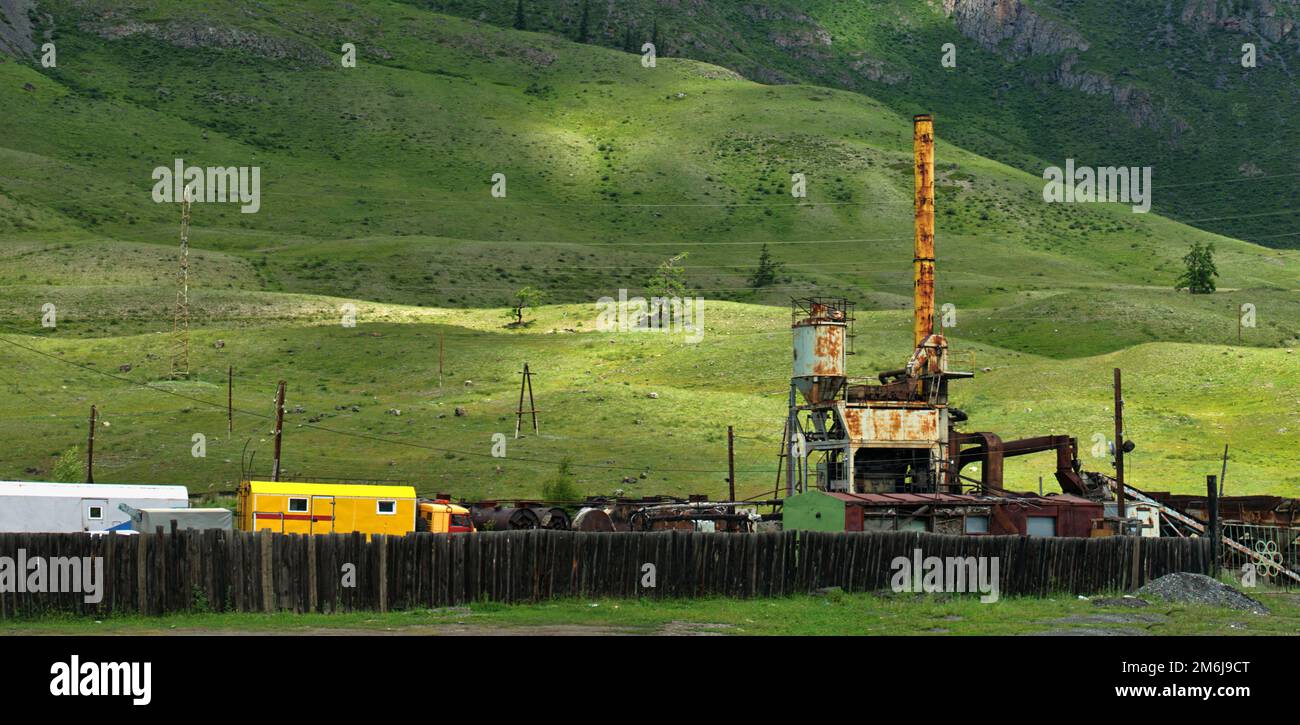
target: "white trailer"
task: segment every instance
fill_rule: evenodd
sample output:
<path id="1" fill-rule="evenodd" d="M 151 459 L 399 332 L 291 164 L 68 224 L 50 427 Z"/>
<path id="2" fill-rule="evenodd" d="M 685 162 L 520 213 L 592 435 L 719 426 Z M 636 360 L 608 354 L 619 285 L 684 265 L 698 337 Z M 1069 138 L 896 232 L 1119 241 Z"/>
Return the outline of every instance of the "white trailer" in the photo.
<path id="1" fill-rule="evenodd" d="M 233 530 L 233 513 L 229 509 L 219 508 L 135 508 L 123 503 L 119 508 L 129 516 L 131 530 L 140 533 L 153 533 L 160 527 L 165 531 L 169 531 L 174 522 L 178 530 L 205 530 L 210 529 Z"/>
<path id="2" fill-rule="evenodd" d="M 0 482 L 0 532 L 20 532 L 43 533 L 131 530 L 131 518 L 118 507 L 124 503 L 133 508 L 189 508 L 188 496 L 185 486 L 51 483 L 43 482 Z"/>

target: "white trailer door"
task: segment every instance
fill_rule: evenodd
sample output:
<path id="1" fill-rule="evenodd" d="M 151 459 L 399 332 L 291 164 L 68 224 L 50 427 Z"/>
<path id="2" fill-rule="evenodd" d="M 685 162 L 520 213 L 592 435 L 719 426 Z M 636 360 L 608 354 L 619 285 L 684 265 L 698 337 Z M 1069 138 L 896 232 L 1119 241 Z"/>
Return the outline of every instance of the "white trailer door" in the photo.
<path id="1" fill-rule="evenodd" d="M 108 501 L 104 499 L 90 499 L 86 498 L 81 500 L 82 531 L 101 531 L 108 528 Z"/>

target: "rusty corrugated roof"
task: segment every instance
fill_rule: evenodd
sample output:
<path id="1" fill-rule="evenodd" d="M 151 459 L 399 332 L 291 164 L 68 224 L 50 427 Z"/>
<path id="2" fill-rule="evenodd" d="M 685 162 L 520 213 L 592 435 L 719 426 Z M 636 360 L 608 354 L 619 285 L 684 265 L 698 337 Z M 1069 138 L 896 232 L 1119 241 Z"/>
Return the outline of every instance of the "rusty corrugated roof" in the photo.
<path id="1" fill-rule="evenodd" d="M 1002 496 L 989 496 L 966 494 L 934 493 L 877 493 L 861 494 L 842 492 L 823 492 L 830 496 L 852 504 L 867 506 L 928 505 L 987 505 L 1013 503 L 1024 503 L 1036 505 L 1062 504 L 1067 505 L 1098 505 L 1098 502 L 1078 496 L 1066 494 L 1059 494 L 1048 496 L 1040 496 L 1036 494 L 1021 494 Z"/>

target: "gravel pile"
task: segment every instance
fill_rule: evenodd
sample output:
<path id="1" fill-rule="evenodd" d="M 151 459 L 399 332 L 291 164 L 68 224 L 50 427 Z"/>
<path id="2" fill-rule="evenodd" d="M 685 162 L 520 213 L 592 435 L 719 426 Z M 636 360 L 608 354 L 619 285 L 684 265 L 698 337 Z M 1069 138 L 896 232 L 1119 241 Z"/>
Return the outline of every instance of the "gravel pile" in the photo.
<path id="1" fill-rule="evenodd" d="M 1252 612 L 1258 614 L 1269 614 L 1268 608 L 1260 602 L 1221 582 L 1205 575 L 1191 573 L 1179 572 L 1166 575 L 1147 583 L 1138 590 L 1138 594 L 1154 596 L 1169 602 L 1199 604 Z"/>

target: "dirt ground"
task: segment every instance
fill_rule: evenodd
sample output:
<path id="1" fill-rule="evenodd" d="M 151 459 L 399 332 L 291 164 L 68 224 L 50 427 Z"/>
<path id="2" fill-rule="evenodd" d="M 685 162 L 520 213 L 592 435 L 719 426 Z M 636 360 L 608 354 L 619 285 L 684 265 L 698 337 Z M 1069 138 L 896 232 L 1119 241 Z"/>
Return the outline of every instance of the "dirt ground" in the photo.
<path id="1" fill-rule="evenodd" d="M 584 625 L 558 625 L 512 626 L 467 624 L 417 625 L 392 628 L 345 628 L 323 627 L 283 630 L 259 630 L 180 628 L 166 628 L 133 630 L 128 634 L 148 636 L 717 636 L 725 634 L 732 625 L 674 621 L 653 629 Z"/>

